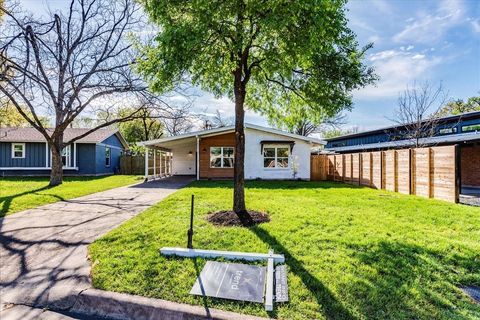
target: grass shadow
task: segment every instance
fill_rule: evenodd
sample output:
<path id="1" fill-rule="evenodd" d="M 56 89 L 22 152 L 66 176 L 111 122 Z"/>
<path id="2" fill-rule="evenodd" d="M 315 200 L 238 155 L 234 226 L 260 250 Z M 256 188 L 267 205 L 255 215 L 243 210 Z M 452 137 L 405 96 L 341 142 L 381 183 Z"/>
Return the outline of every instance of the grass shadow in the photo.
<path id="1" fill-rule="evenodd" d="M 316 299 L 319 305 L 323 307 L 322 311 L 328 319 L 356 319 L 333 294 L 326 286 L 306 269 L 301 262 L 294 257 L 285 246 L 284 246 L 273 236 L 267 231 L 260 227 L 257 226 L 249 228 L 254 234 L 278 253 L 284 254 L 286 263 L 289 267 L 289 271 L 293 273 L 300 278 L 302 282 Z"/>
<path id="2" fill-rule="evenodd" d="M 382 241 L 373 246 L 350 246 L 354 253 L 353 257 L 359 260 L 364 266 L 368 267 L 368 272 L 359 270 L 355 275 L 356 280 L 345 284 L 344 290 L 351 293 L 358 309 L 369 318 L 399 319 L 430 318 L 469 319 L 462 311 L 469 310 L 480 316 L 480 308 L 475 309 L 474 304 L 468 304 L 466 299 L 458 299 L 461 297 L 460 290 L 454 289 L 462 282 L 468 282 L 475 281 L 473 275 L 478 273 L 478 260 L 474 258 L 468 258 L 456 256 L 448 258 L 442 253 L 430 250 L 420 246 L 390 241 Z M 419 306 L 411 302 L 415 300 L 415 295 L 421 295 L 425 303 Z M 459 304 L 465 304 L 460 309 Z"/>
<path id="3" fill-rule="evenodd" d="M 31 194 L 36 194 L 39 192 L 51 189 L 56 187 L 48 186 L 48 185 L 43 187 L 32 190 L 30 190 L 16 194 L 11 195 L 3 197 L 0 197 L 0 218 L 2 218 L 7 215 L 8 212 L 10 208 L 12 201 L 16 198 Z M 62 197 L 54 195 L 50 195 L 56 197 L 60 200 L 64 200 Z"/>
<path id="4" fill-rule="evenodd" d="M 368 187 L 342 183 L 343 182 L 321 181 L 288 180 L 247 180 L 245 183 L 245 189 L 258 189 L 281 190 L 311 189 L 357 189 L 366 188 Z M 207 188 L 233 189 L 233 180 L 200 180 L 198 181 L 194 181 L 188 186 L 192 188 Z"/>

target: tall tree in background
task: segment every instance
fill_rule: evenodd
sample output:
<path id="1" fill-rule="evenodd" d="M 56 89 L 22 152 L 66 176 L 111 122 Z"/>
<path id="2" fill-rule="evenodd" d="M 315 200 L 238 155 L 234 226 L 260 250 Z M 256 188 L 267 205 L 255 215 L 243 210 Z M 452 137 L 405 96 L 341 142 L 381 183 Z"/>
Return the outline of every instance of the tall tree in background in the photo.
<path id="1" fill-rule="evenodd" d="M 37 18 L 25 15 L 19 7 L 0 8 L 5 20 L 0 31 L 0 41 L 1 69 L 7 71 L 0 74 L 0 98 L 7 98 L 31 126 L 37 129 L 45 138 L 51 150 L 52 156 L 50 186 L 62 184 L 63 172 L 61 154 L 63 148 L 100 128 L 139 117 L 141 109 L 132 110 L 130 114 L 109 121 L 95 127 L 83 134 L 68 141 L 64 141 L 64 132 L 75 119 L 85 113 L 95 114 L 103 107 L 111 110 L 127 95 L 131 101 L 133 94 L 147 94 L 145 82 L 131 70 L 131 65 L 135 63 L 137 54 L 127 36 L 131 33 L 142 30 L 141 12 L 133 0 L 108 1 L 104 0 L 71 0 L 68 9 L 64 12 L 51 13 L 50 17 Z M 41 120 L 41 114 L 52 114 L 54 119 L 52 129 L 47 129 Z"/>
<path id="2" fill-rule="evenodd" d="M 415 147 L 419 147 L 423 146 L 422 139 L 434 136 L 439 112 L 447 100 L 448 95 L 443 88 L 442 84 L 435 86 L 427 81 L 422 83 L 418 83 L 414 82 L 412 86 L 408 86 L 398 99 L 398 107 L 395 111 L 394 119 L 390 119 L 402 128 L 394 132 L 392 139 L 413 139 L 415 143 Z"/>
<path id="3" fill-rule="evenodd" d="M 480 96 L 476 96 L 468 98 L 466 102 L 461 99 L 454 100 L 449 102 L 444 106 L 440 109 L 437 115 L 440 117 L 451 115 L 457 115 L 469 112 L 480 111 Z"/>
<path id="4" fill-rule="evenodd" d="M 319 119 L 318 122 L 314 122 L 301 116 L 297 116 L 289 115 L 278 116 L 269 120 L 270 124 L 274 126 L 292 133 L 304 136 L 309 136 L 316 133 L 323 133 L 330 130 L 338 129 L 341 125 L 345 124 L 345 115 L 340 113 L 336 115 L 322 120 Z"/>
<path id="5" fill-rule="evenodd" d="M 244 117 L 246 106 L 267 116 L 286 110 L 305 110 L 305 118 L 315 122 L 322 115 L 333 115 L 351 106 L 351 91 L 375 81 L 374 71 L 363 64 L 363 57 L 368 46 L 360 50 L 354 34 L 347 26 L 345 14 L 345 0 L 323 1 L 319 0 L 305 1 L 278 0 L 266 1 L 236 0 L 204 0 L 190 1 L 158 0 L 141 0 L 152 21 L 159 25 L 159 30 L 154 43 L 145 49 L 145 60 L 141 62 L 140 69 L 150 82 L 153 89 L 162 92 L 173 87 L 176 83 L 187 80 L 205 90 L 212 92 L 216 97 L 227 96 L 235 102 L 235 148 L 233 209 L 241 219 L 249 219 L 245 204 L 244 187 L 244 152 L 245 148 Z"/>

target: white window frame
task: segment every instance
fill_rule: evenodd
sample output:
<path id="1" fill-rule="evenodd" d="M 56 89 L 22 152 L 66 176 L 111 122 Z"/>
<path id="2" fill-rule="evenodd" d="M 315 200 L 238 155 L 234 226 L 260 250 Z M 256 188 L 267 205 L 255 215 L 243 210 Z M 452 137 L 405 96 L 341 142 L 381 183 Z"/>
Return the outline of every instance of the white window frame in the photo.
<path id="1" fill-rule="evenodd" d="M 64 156 L 63 153 L 65 149 L 66 152 L 66 156 L 65 154 L 66 159 L 65 163 L 67 163 L 62 167 L 65 168 L 72 168 L 71 163 L 71 145 L 67 145 L 69 146 L 64 147 L 61 152 L 61 158 L 65 157 Z"/>
<path id="2" fill-rule="evenodd" d="M 106 167 L 110 167 L 111 165 L 111 148 L 109 147 L 105 147 L 105 165 Z M 106 160 L 108 159 L 108 166 L 106 162 Z M 107 148 L 108 150 L 108 158 L 107 156 Z"/>
<path id="3" fill-rule="evenodd" d="M 209 165 L 211 169 L 218 169 L 223 168 L 228 169 L 232 169 L 234 168 L 234 164 L 232 167 L 224 167 L 224 148 L 229 148 L 233 149 L 233 160 L 235 163 L 235 148 L 230 146 L 210 146 L 209 152 L 210 150 L 209 157 Z M 221 160 L 221 166 L 219 167 L 212 166 L 211 159 L 211 149 L 213 148 L 220 148 L 221 150 L 220 158 Z M 225 158 L 229 158 L 231 157 L 227 157 Z"/>
<path id="4" fill-rule="evenodd" d="M 286 145 L 280 144 L 278 144 L 273 145 L 263 145 L 262 152 L 262 165 L 263 169 L 270 170 L 286 170 L 290 169 L 291 161 L 291 152 L 290 145 L 284 144 Z M 288 165 L 285 167 L 278 167 L 277 164 L 277 159 L 279 158 L 287 158 L 288 160 Z M 275 155 L 274 157 L 265 157 L 265 148 L 270 148 L 275 150 Z M 265 160 L 266 158 L 271 159 L 273 158 L 275 161 L 275 167 L 265 167 Z M 278 157 L 278 153 L 277 150 L 280 149 L 287 149 L 288 155 L 287 157 Z"/>
<path id="5" fill-rule="evenodd" d="M 11 158 L 14 159 L 24 159 L 25 157 L 26 152 L 25 148 L 25 143 L 12 143 L 11 146 Z M 15 156 L 15 146 L 21 146 L 22 148 L 22 156 L 19 157 Z"/>

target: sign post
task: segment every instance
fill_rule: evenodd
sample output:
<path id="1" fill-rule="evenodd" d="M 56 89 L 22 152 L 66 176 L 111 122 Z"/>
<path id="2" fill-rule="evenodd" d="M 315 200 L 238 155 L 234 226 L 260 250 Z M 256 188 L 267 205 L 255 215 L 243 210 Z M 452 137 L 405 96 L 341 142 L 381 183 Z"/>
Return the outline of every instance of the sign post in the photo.
<path id="1" fill-rule="evenodd" d="M 187 233 L 188 239 L 187 244 L 187 248 L 192 249 L 193 249 L 193 226 L 194 208 L 194 196 L 192 193 L 191 199 L 191 203 L 190 222 L 190 227 Z"/>

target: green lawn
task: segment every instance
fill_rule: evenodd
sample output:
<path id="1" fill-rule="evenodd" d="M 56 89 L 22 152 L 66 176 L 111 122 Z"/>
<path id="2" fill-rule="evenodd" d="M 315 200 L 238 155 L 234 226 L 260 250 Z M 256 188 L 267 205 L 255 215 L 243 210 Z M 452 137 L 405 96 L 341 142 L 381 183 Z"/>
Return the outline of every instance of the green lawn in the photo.
<path id="1" fill-rule="evenodd" d="M 55 187 L 48 187 L 49 178 L 45 177 L 0 177 L 0 217 L 23 210 L 33 208 L 42 205 L 89 194 L 139 182 L 141 181 L 139 176 L 132 176 L 112 175 L 114 176 L 94 177 L 65 177 L 62 185 Z"/>
<path id="2" fill-rule="evenodd" d="M 196 206 L 194 246 L 198 248 L 258 252 L 267 252 L 270 247 L 287 257 L 290 303 L 280 304 L 270 316 L 285 319 L 480 319 L 480 305 L 474 303 L 458 289 L 458 285 L 471 284 L 480 285 L 480 208 L 461 205 L 334 183 L 294 182 L 248 182 L 246 191 L 247 205 L 250 209 L 269 212 L 272 221 L 252 228 L 211 226 L 204 218 L 212 210 L 230 209 L 232 202 L 231 182 L 203 182 L 194 183 L 129 221 L 92 244 L 89 248 L 93 264 L 93 284 L 98 288 L 229 310 L 254 315 L 267 316 L 262 304 L 244 303 L 192 296 L 189 292 L 205 262 L 201 259 L 168 258 L 160 256 L 159 249 L 164 246 L 185 246 L 189 219 L 190 194 L 195 194 Z"/>

